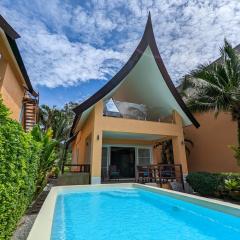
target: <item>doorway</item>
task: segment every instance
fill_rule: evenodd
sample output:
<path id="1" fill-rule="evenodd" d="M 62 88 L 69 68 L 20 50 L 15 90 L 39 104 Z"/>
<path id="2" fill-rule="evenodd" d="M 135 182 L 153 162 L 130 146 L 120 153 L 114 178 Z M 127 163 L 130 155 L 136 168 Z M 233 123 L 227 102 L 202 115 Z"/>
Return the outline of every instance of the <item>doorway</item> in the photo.
<path id="1" fill-rule="evenodd" d="M 110 165 L 115 165 L 119 172 L 120 172 L 119 175 L 120 178 L 134 178 L 135 176 L 135 148 L 131 147 L 111 147 L 111 152 Z"/>

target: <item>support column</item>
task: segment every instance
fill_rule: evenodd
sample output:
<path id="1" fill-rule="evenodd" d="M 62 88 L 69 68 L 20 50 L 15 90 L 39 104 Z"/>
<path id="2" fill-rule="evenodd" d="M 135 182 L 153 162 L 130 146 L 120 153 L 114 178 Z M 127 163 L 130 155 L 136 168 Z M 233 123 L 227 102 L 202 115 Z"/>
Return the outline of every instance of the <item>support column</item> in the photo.
<path id="1" fill-rule="evenodd" d="M 94 112 L 94 126 L 92 136 L 92 140 L 91 157 L 92 161 L 91 162 L 91 184 L 100 184 L 101 182 L 101 171 L 102 151 L 102 134 L 101 121 L 103 113 L 103 105 L 102 101 L 100 101 L 95 105 Z"/>
<path id="2" fill-rule="evenodd" d="M 186 176 L 188 173 L 188 169 L 186 155 L 184 138 L 183 129 L 182 119 L 180 115 L 175 111 L 173 114 L 174 114 L 174 118 L 175 122 L 179 127 L 179 130 L 176 136 L 172 138 L 173 151 L 174 157 L 174 163 L 179 164 L 183 165 L 182 166 L 183 175 Z"/>

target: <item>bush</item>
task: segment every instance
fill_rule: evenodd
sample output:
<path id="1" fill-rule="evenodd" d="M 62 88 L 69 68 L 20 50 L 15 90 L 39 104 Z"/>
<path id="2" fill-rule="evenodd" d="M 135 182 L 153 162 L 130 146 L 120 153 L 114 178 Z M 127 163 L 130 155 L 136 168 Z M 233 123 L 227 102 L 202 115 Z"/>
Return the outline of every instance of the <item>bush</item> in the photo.
<path id="1" fill-rule="evenodd" d="M 220 184 L 220 179 L 218 174 L 215 174 L 203 172 L 198 172 L 194 173 L 191 173 L 187 176 L 186 181 L 188 182 L 195 192 L 197 192 L 202 195 L 205 196 L 210 196 L 215 194 Z"/>
<path id="2" fill-rule="evenodd" d="M 240 181 L 240 174 L 236 173 L 213 173 L 201 172 L 197 172 L 195 173 L 191 173 L 187 176 L 186 180 L 190 185 L 196 193 L 197 192 L 204 196 L 223 196 L 226 194 L 228 195 L 230 191 L 238 190 L 236 189 L 238 188 Z"/>
<path id="3" fill-rule="evenodd" d="M 19 220 L 24 213 L 31 202 L 35 193 L 39 164 L 39 157 L 41 149 L 41 144 L 34 140 L 30 133 L 25 133 L 21 126 L 15 121 L 11 120 L 8 116 L 8 110 L 3 104 L 0 97 L 0 239 L 10 239 L 11 236 Z"/>

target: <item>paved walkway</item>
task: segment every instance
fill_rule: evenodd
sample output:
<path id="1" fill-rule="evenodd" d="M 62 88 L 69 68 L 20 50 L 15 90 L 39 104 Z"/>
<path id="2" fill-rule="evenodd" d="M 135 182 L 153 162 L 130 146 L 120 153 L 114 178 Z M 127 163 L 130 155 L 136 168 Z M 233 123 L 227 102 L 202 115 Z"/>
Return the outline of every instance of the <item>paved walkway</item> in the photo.
<path id="1" fill-rule="evenodd" d="M 18 224 L 18 226 L 13 235 L 11 240 L 26 240 L 29 233 L 40 210 L 50 190 L 55 184 L 55 180 L 51 180 L 51 181 L 44 189 L 42 193 L 40 193 L 36 200 L 33 203 L 29 208 L 26 213 L 22 218 Z"/>

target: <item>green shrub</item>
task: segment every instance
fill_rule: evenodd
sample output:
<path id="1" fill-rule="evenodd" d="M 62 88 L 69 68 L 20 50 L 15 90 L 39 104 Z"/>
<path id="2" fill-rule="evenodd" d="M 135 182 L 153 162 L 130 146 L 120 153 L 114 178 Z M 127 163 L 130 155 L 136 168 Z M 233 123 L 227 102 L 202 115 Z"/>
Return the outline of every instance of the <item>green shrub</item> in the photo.
<path id="1" fill-rule="evenodd" d="M 197 172 L 195 173 L 191 173 L 187 176 L 186 181 L 188 182 L 195 192 L 197 192 L 202 195 L 205 196 L 211 196 L 215 194 L 221 184 L 221 179 L 219 175 L 220 174 L 215 174 L 203 172 Z"/>
<path id="2" fill-rule="evenodd" d="M 25 133 L 20 125 L 15 121 L 11 120 L 8 116 L 8 110 L 3 104 L 0 97 L 0 239 L 10 239 L 11 236 L 19 220 L 24 213 L 31 202 L 35 193 L 39 164 L 39 157 L 41 149 L 41 144 L 35 141 L 30 133 Z"/>
<path id="3" fill-rule="evenodd" d="M 240 185 L 240 174 L 236 173 L 216 173 L 198 172 L 194 172 L 196 173 L 191 173 L 187 176 L 186 180 L 190 185 L 196 193 L 197 192 L 204 196 L 222 196 L 228 194 L 229 191 L 233 191 L 238 189 Z"/>

